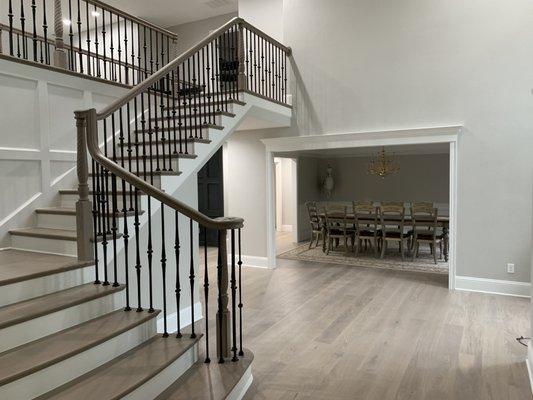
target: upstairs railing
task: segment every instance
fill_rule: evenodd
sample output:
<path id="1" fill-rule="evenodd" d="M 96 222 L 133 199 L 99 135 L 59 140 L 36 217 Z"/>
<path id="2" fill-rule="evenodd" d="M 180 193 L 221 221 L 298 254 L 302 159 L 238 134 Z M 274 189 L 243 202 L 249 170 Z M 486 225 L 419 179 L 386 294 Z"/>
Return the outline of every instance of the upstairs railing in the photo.
<path id="1" fill-rule="evenodd" d="M 20 59 L 61 68 L 114 82 L 130 85 L 134 85 L 160 69 L 176 56 L 177 37 L 174 33 L 97 0 L 7 0 L 7 10 L 2 10 L 0 14 L 0 53 Z"/>
<path id="2" fill-rule="evenodd" d="M 162 306 L 165 338 L 174 327 L 179 338 L 182 334 L 179 309 L 183 302 L 182 291 L 187 289 L 194 317 L 194 309 L 197 265 L 193 256 L 196 224 L 205 237 L 210 229 L 218 232 L 218 243 L 216 291 L 217 312 L 216 319 L 217 358 L 222 363 L 227 357 L 236 362 L 242 354 L 241 228 L 244 222 L 241 218 L 210 218 L 183 203 L 160 189 L 161 176 L 179 174 L 179 160 L 193 155 L 193 145 L 206 142 L 208 128 L 217 126 L 218 118 L 241 100 L 241 93 L 247 91 L 276 102 L 287 103 L 287 61 L 290 54 L 289 49 L 241 19 L 236 17 L 146 79 L 142 70 L 137 70 L 139 83 L 121 98 L 99 112 L 94 109 L 76 112 L 78 149 L 79 200 L 76 205 L 78 234 L 78 257 L 82 260 L 95 260 L 96 283 L 119 285 L 120 274 L 126 283 L 125 310 L 153 310 L 158 305 Z M 206 252 L 203 287 L 205 307 L 206 362 L 210 361 L 209 346 L 209 302 L 211 286 Z M 190 258 L 183 261 L 179 223 L 185 218 L 187 222 Z M 146 195 L 146 241 L 140 237 L 140 194 Z M 174 300 L 167 299 L 169 257 L 175 265 Z M 177 324 L 169 328 L 167 307 L 172 300 L 177 308 Z M 162 292 L 154 290 L 154 273 L 162 277 Z M 193 318 L 190 337 L 195 337 L 197 329 Z M 188 283 L 179 278 L 184 270 L 188 272 Z M 133 216 L 133 225 L 129 225 L 127 216 Z M 123 258 L 118 258 L 119 249 L 123 248 Z M 119 216 L 124 217 L 120 229 Z M 99 268 L 103 270 L 103 276 L 99 275 Z M 92 159 L 88 161 L 87 149 Z M 229 236 L 231 245 L 226 243 Z"/>

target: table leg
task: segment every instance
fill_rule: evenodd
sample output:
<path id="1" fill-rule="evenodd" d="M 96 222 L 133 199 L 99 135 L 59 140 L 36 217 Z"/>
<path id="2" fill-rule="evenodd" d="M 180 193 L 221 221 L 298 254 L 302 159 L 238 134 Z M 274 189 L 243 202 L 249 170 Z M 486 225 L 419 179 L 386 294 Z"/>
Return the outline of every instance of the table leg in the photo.
<path id="1" fill-rule="evenodd" d="M 324 226 L 322 229 L 323 244 L 322 249 L 325 254 L 326 251 L 326 230 Z"/>
<path id="2" fill-rule="evenodd" d="M 444 257 L 445 261 L 448 262 L 449 256 L 449 234 L 448 229 L 447 227 L 443 227 L 443 243 L 444 249 L 443 247 Z"/>

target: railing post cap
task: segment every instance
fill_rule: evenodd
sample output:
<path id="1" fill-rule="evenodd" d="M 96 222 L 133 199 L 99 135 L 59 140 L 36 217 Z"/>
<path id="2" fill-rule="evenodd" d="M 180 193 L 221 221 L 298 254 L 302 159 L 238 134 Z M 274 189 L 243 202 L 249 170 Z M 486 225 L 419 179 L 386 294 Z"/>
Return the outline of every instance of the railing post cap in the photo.
<path id="1" fill-rule="evenodd" d="M 75 110 L 74 113 L 77 119 L 78 118 L 82 118 L 86 117 L 89 113 L 93 112 L 96 113 L 96 109 L 94 108 L 90 108 L 92 109 L 80 110 Z"/>
<path id="2" fill-rule="evenodd" d="M 214 220 L 221 224 L 220 230 L 236 229 L 241 228 L 243 227 L 244 223 L 244 219 L 239 217 L 219 217 Z"/>

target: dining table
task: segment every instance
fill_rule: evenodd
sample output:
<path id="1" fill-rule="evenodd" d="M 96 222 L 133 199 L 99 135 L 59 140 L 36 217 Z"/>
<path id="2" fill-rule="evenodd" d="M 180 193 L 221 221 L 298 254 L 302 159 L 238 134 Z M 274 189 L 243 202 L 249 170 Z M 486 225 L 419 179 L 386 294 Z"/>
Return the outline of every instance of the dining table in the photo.
<path id="1" fill-rule="evenodd" d="M 448 262 L 449 256 L 449 216 L 439 215 L 437 218 L 437 226 L 442 228 L 443 232 L 442 236 L 443 244 L 443 253 L 445 261 Z M 373 224 L 377 217 L 379 227 L 379 215 L 372 213 L 366 214 L 359 214 L 357 218 L 360 223 Z M 411 215 L 406 215 L 403 217 L 404 221 L 404 226 L 413 226 Z M 320 219 L 325 238 L 325 212 L 318 213 Z M 347 223 L 355 224 L 355 215 L 352 213 L 347 213 L 346 216 Z M 401 221 L 402 216 L 387 215 L 387 221 L 396 220 Z M 344 213 L 337 213 L 333 212 L 328 214 L 335 218 L 344 218 Z M 326 252 L 326 239 L 323 242 L 323 251 Z"/>

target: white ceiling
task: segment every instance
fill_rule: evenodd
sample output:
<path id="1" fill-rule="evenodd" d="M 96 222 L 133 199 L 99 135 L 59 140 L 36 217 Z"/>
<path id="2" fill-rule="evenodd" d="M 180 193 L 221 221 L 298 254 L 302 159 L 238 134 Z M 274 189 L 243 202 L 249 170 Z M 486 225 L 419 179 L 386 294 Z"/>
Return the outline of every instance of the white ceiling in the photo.
<path id="1" fill-rule="evenodd" d="M 381 149 L 381 146 L 377 147 L 365 147 L 343 148 L 312 150 L 299 151 L 293 155 L 292 153 L 288 156 L 304 156 L 320 158 L 345 157 L 368 157 Z M 433 144 L 410 145 L 385 146 L 387 152 L 393 153 L 396 155 L 413 155 L 436 154 L 449 154 L 449 143 L 431 143 Z M 278 154 L 281 156 L 287 156 L 287 154 Z"/>
<path id="2" fill-rule="evenodd" d="M 165 28 L 185 23 L 230 13 L 238 11 L 238 0 L 107 0 L 106 3 Z"/>

